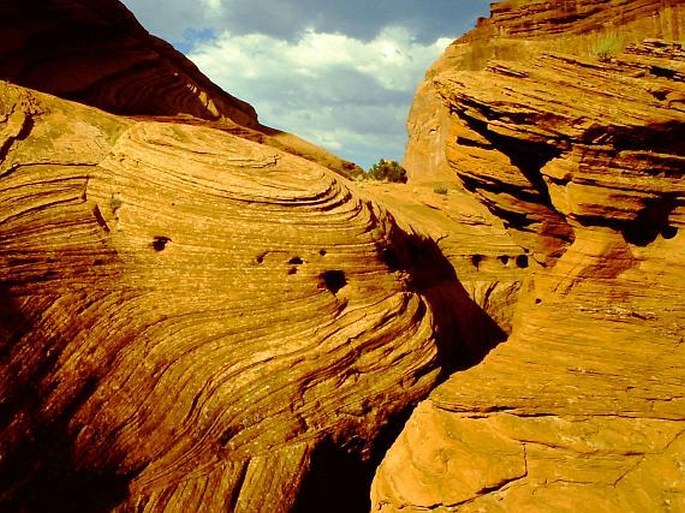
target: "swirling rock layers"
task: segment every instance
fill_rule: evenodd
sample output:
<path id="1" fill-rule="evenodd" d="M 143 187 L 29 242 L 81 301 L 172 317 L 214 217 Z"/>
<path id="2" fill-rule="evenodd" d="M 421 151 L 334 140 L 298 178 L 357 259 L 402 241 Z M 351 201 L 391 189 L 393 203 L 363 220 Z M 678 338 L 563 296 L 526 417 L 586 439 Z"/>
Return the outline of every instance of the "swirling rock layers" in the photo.
<path id="1" fill-rule="evenodd" d="M 0 4 L 0 30 L 3 35 L 0 45 L 0 79 L 96 107 L 119 115 L 177 117 L 182 122 L 193 123 L 212 121 L 231 131 L 319 163 L 345 176 L 360 170 L 357 165 L 343 160 L 293 135 L 266 127 L 259 123 L 255 109 L 247 103 L 227 93 L 208 79 L 192 62 L 166 42 L 151 35 L 142 27 L 124 5 L 117 0 L 11 0 Z"/>
<path id="2" fill-rule="evenodd" d="M 22 2 L 4 2 L 0 8 L 0 25 L 4 39 L 0 47 L 0 76 L 15 83 L 88 104 L 119 114 L 175 115 L 183 113 L 204 119 L 228 118 L 239 124 L 248 126 L 257 124 L 257 116 L 252 106 L 224 92 L 199 72 L 195 65 L 165 42 L 150 35 L 120 2 L 111 0 L 56 0 L 42 1 L 31 0 Z"/>
<path id="3" fill-rule="evenodd" d="M 325 440 L 364 451 L 391 416 L 425 395 L 436 380 L 439 363 L 434 315 L 427 299 L 433 286 L 444 287 L 455 278 L 445 273 L 412 278 L 412 261 L 422 258 L 421 242 L 398 229 L 390 215 L 359 197 L 326 169 L 301 158 L 209 127 L 121 118 L 0 81 L 0 183 L 0 281 L 2 285 L 0 385 L 0 501 L 3 511 L 90 511 L 190 511 L 202 505 L 205 511 L 289 511 L 309 468 L 312 451 Z"/>

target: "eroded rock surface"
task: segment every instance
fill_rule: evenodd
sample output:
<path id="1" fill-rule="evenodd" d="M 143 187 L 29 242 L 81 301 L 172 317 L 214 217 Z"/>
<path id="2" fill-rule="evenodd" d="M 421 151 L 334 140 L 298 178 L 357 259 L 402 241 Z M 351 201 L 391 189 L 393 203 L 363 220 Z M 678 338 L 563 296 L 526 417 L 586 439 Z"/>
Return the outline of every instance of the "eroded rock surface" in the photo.
<path id="1" fill-rule="evenodd" d="M 293 135 L 261 125 L 252 106 L 224 91 L 202 74 L 192 62 L 166 42 L 149 34 L 119 0 L 6 0 L 0 6 L 0 29 L 3 35 L 0 45 L 0 78 L 16 84 L 87 104 L 117 114 L 135 116 L 180 116 L 182 122 L 213 121 L 220 128 L 317 162 L 345 176 L 361 171 L 357 166 Z"/>
<path id="2" fill-rule="evenodd" d="M 422 399 L 448 373 L 460 368 L 419 405 L 378 469 L 371 494 L 375 511 L 540 511 L 684 511 L 684 321 L 685 203 L 683 146 L 685 53 L 677 43 L 683 26 L 683 1 L 510 1 L 493 6 L 493 16 L 448 49 L 421 87 L 410 117 L 409 185 L 352 184 L 331 172 L 347 175 L 354 167 L 292 136 L 258 125 L 253 109 L 219 90 L 170 47 L 150 37 L 117 2 L 51 0 L 40 4 L 9 2 L 0 7 L 7 34 L 0 45 L 0 75 L 21 85 L 0 82 L 0 510 L 12 512 L 358 511 L 366 505 L 349 499 L 367 484 L 351 489 L 345 458 L 369 459 L 392 420 Z M 344 478 L 335 495 L 316 499 L 312 488 L 330 476 Z M 593 46 L 619 29 L 621 50 L 598 54 Z M 322 461 L 341 473 L 312 479 Z"/>
<path id="3" fill-rule="evenodd" d="M 21 85 L 85 103 L 119 114 L 176 115 L 181 113 L 204 119 L 228 118 L 242 125 L 257 125 L 257 115 L 252 106 L 224 92 L 200 73 L 194 64 L 167 43 L 150 35 L 120 2 L 112 0 L 29 0 L 24 2 L 6 1 L 0 7 L 0 27 L 4 36 L 0 50 L 0 77 Z"/>
<path id="4" fill-rule="evenodd" d="M 419 91 L 409 126 L 415 128 L 406 161 L 412 166 L 410 184 L 459 178 L 460 184 L 502 221 L 508 234 L 531 258 L 512 321 L 511 336 L 471 369 L 455 373 L 418 407 L 381 465 L 373 485 L 374 511 L 542 512 L 599 510 L 608 512 L 685 511 L 685 383 L 683 379 L 685 318 L 683 277 L 685 258 L 685 192 L 683 188 L 685 111 L 684 55 L 682 45 L 655 39 L 627 47 L 624 52 L 601 59 L 580 50 L 598 28 L 587 20 L 619 19 L 607 2 L 508 2 L 493 7 L 493 18 L 447 51 Z M 622 3 L 628 33 L 650 38 L 682 27 L 682 3 L 636 2 Z M 564 53 L 543 20 L 560 18 L 560 4 L 575 6 L 576 16 L 563 21 L 577 38 Z M 431 129 L 444 144 L 435 158 L 423 160 L 419 142 L 428 141 Z M 479 48 L 479 31 L 496 36 L 478 66 L 473 66 L 473 52 Z M 633 9 L 657 11 L 647 31 Z M 531 50 L 525 57 L 504 55 L 506 47 Z M 458 217 L 459 205 L 442 205 L 447 215 Z M 529 23 L 524 13 L 539 13 Z M 531 34 L 549 38 L 531 42 Z"/>
<path id="5" fill-rule="evenodd" d="M 427 393 L 437 378 L 441 350 L 431 300 L 431 288 L 456 285 L 455 276 L 438 272 L 413 279 L 412 262 L 425 258 L 429 243 L 399 230 L 388 213 L 361 199 L 329 171 L 306 160 L 212 128 L 169 122 L 132 120 L 0 82 L 2 105 L 0 117 L 0 262 L 2 289 L 2 329 L 0 466 L 2 511 L 86 511 L 104 505 L 113 511 L 189 511 L 201 504 L 206 511 L 289 511 L 310 465 L 312 452 L 323 441 L 364 452 L 389 418 Z"/>

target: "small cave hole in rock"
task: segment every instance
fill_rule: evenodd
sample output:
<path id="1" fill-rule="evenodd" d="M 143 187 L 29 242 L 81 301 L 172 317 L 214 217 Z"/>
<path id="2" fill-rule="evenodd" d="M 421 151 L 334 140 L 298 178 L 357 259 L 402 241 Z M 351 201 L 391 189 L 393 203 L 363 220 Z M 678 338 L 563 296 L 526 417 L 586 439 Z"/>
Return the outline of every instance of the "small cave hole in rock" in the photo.
<path id="1" fill-rule="evenodd" d="M 288 262 L 288 264 L 293 265 L 300 265 L 304 263 L 302 259 L 299 257 L 292 257 Z"/>
<path id="2" fill-rule="evenodd" d="M 321 249 L 319 252 L 319 255 L 322 256 L 326 256 L 327 252 L 325 249 Z"/>
<path id="3" fill-rule="evenodd" d="M 234 438 L 239 432 L 240 434 L 241 429 L 234 426 L 230 426 L 222 433 L 219 439 L 219 445 L 222 447 L 226 447 L 232 438 Z"/>
<path id="4" fill-rule="evenodd" d="M 259 264 L 261 264 L 264 262 L 265 254 L 260 254 L 255 257 L 255 261 Z"/>
<path id="5" fill-rule="evenodd" d="M 289 268 L 287 275 L 293 275 L 297 273 L 297 269 L 298 268 L 294 267 Z"/>
<path id="6" fill-rule="evenodd" d="M 331 293 L 336 294 L 342 288 L 347 285 L 347 280 L 344 271 L 340 270 L 329 270 L 322 272 L 319 276 L 321 284 L 327 288 Z"/>
<path id="7" fill-rule="evenodd" d="M 485 256 L 481 254 L 473 254 L 471 257 L 471 262 L 473 266 L 478 270 L 481 263 L 485 258 Z"/>
<path id="8" fill-rule="evenodd" d="M 668 240 L 676 237 L 678 233 L 678 229 L 675 227 L 671 226 L 667 226 L 662 229 L 662 230 L 661 234 L 663 238 Z"/>
<path id="9" fill-rule="evenodd" d="M 666 239 L 670 234 L 672 239 L 677 233 L 677 229 L 669 224 L 669 216 L 675 206 L 675 196 L 669 195 L 655 200 L 649 201 L 645 206 L 638 214 L 635 219 L 627 223 L 623 228 L 622 232 L 625 241 L 636 246 L 644 247 L 654 242 L 660 233 Z"/>
<path id="10" fill-rule="evenodd" d="M 381 257 L 383 261 L 391 272 L 397 271 L 399 269 L 397 252 L 391 248 L 386 247 L 382 249 L 381 253 Z"/>
<path id="11" fill-rule="evenodd" d="M 516 266 L 519 268 L 523 269 L 528 267 L 529 265 L 529 261 L 528 256 L 524 255 L 520 255 L 516 257 Z"/>
<path id="12" fill-rule="evenodd" d="M 668 93 L 667 91 L 651 91 L 651 93 L 657 100 L 662 101 L 666 100 Z"/>
<path id="13" fill-rule="evenodd" d="M 498 260 L 505 266 L 507 266 L 509 263 L 510 258 L 506 255 L 500 255 L 502 256 L 498 256 Z"/>
<path id="14" fill-rule="evenodd" d="M 535 300 L 535 304 L 538 305 L 542 303 L 542 299 L 540 298 L 536 298 Z"/>
<path id="15" fill-rule="evenodd" d="M 676 70 L 674 70 L 654 65 L 656 66 L 651 66 L 650 71 L 651 74 L 658 77 L 672 79 L 676 76 Z"/>
<path id="16" fill-rule="evenodd" d="M 159 252 L 163 251 L 166 247 L 167 243 L 173 241 L 169 237 L 163 236 L 154 236 L 153 240 L 151 244 L 152 247 L 155 251 Z"/>

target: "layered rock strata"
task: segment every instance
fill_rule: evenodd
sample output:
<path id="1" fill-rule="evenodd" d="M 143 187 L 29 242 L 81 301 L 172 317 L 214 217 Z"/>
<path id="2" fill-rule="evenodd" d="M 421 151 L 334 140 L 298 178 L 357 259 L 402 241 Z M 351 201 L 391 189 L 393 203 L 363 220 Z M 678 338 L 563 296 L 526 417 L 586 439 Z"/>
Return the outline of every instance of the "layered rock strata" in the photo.
<path id="1" fill-rule="evenodd" d="M 436 305 L 442 294 L 467 306 L 469 300 L 430 243 L 398 229 L 390 215 L 359 197 L 329 171 L 302 158 L 207 127 L 160 121 L 134 121 L 1 82 L 0 145 L 0 281 L 2 285 L 0 500 L 3 511 L 189 511 L 201 504 L 206 511 L 290 511 L 311 465 L 312 452 L 323 442 L 364 453 L 390 418 L 427 393 L 436 380 L 446 341 L 454 338 Z M 416 271 L 416 261 L 432 260 L 429 271 Z"/>
<path id="2" fill-rule="evenodd" d="M 192 123 L 192 118 L 215 122 L 224 129 L 317 162 L 345 176 L 361 171 L 357 166 L 295 136 L 260 124 L 255 109 L 247 103 L 225 92 L 202 74 L 192 62 L 166 42 L 149 34 L 119 0 L 12 0 L 0 4 L 0 29 L 3 35 L 0 45 L 0 78 L 24 86 L 97 107 L 115 114 L 135 116 L 181 116 L 183 121 Z"/>
<path id="3" fill-rule="evenodd" d="M 446 52 L 420 90 L 410 123 L 414 145 L 431 137 L 439 157 L 425 160 L 426 150 L 408 148 L 407 162 L 413 166 L 412 182 L 459 178 L 454 186 L 472 192 L 531 258 L 512 321 L 511 336 L 476 366 L 453 375 L 417 408 L 381 465 L 373 485 L 374 511 L 544 512 L 601 510 L 609 512 L 684 511 L 685 383 L 682 378 L 685 289 L 681 282 L 684 268 L 685 156 L 682 143 L 685 127 L 684 55 L 682 45 L 653 39 L 608 56 L 558 51 L 558 41 L 498 41 L 499 47 L 530 48 L 526 57 L 490 59 L 475 68 L 463 62 L 478 46 L 478 32 L 500 24 L 497 34 L 530 37 L 523 12 L 536 11 L 542 20 L 561 17 L 555 2 L 523 2 L 508 31 L 501 15 L 517 7 L 513 1 L 493 7 L 493 18 Z M 657 9 L 661 20 L 673 15 L 671 27 L 682 26 L 682 3 L 630 2 L 631 9 Z M 596 20 L 617 16 L 602 2 L 573 2 L 579 12 L 593 12 Z M 589 17 L 568 18 L 571 33 L 592 37 L 583 27 Z M 459 216 L 459 205 L 452 205 L 446 215 Z M 544 36 L 544 23 L 531 22 Z"/>
<path id="4" fill-rule="evenodd" d="M 167 43 L 149 34 L 120 2 L 111 0 L 53 0 L 45 1 L 30 0 L 22 2 L 4 2 L 0 7 L 0 25 L 4 39 L 0 47 L 0 76 L 14 83 L 92 105 L 117 114 L 148 115 L 168 115 L 187 114 L 198 118 L 215 120 L 224 117 L 246 126 L 257 125 L 257 115 L 253 107 L 223 91 L 200 73 L 194 64 Z"/>

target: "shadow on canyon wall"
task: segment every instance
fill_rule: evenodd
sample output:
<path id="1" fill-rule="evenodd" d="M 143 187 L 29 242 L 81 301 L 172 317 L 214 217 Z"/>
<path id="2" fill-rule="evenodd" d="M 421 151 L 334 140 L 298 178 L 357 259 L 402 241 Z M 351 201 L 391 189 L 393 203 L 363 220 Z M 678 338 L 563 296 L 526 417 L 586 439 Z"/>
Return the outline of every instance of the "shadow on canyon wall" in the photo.
<path id="1" fill-rule="evenodd" d="M 464 370 L 480 363 L 492 348 L 506 339 L 507 335 L 468 295 L 458 278 L 454 268 L 433 240 L 395 230 L 391 234 L 391 245 L 378 249 L 390 270 L 408 273 L 410 287 L 424 298 L 434 315 L 437 347 L 442 381 L 455 371 Z M 293 513 L 367 513 L 371 508 L 370 491 L 375 472 L 390 447 L 398 437 L 415 406 L 410 405 L 391 419 L 373 442 L 369 451 L 363 454 L 355 447 L 342 448 L 329 440 L 319 446 L 312 458 L 312 466 L 300 491 Z"/>

